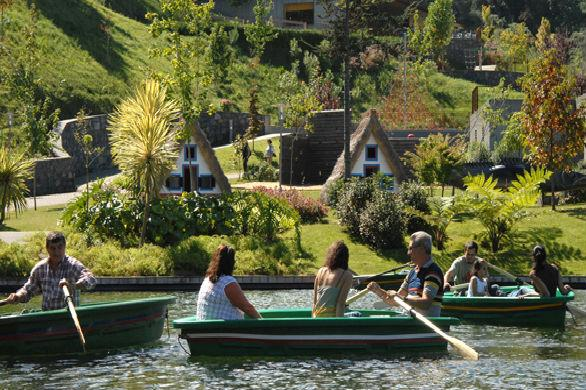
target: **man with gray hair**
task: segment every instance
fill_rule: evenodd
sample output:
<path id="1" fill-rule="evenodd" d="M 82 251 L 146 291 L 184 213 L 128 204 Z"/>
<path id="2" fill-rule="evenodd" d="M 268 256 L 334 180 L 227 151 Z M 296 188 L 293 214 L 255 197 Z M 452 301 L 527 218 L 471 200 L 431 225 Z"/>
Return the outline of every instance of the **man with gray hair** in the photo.
<path id="1" fill-rule="evenodd" d="M 27 303 L 31 297 L 40 293 L 43 297 L 42 304 L 42 310 L 57 310 L 67 306 L 62 288 L 63 285 L 67 285 L 70 291 L 75 305 L 79 305 L 79 289 L 91 290 L 97 282 L 92 274 L 81 262 L 70 256 L 65 255 L 66 240 L 62 232 L 49 232 L 46 238 L 46 248 L 48 257 L 38 262 L 32 270 L 29 278 L 25 285 L 15 293 L 10 294 L 4 303 Z"/>
<path id="2" fill-rule="evenodd" d="M 390 305 L 396 305 L 393 297 L 396 295 L 400 297 L 417 311 L 422 314 L 429 317 L 439 317 L 441 313 L 441 299 L 443 295 L 443 273 L 440 268 L 433 260 L 431 255 L 432 251 L 432 238 L 428 233 L 421 231 L 413 233 L 410 237 L 410 241 L 408 251 L 408 255 L 415 266 L 406 277 L 398 291 L 391 290 L 387 292 L 381 289 L 377 282 L 372 282 L 368 285 L 368 289 L 376 294 L 384 301 Z"/>

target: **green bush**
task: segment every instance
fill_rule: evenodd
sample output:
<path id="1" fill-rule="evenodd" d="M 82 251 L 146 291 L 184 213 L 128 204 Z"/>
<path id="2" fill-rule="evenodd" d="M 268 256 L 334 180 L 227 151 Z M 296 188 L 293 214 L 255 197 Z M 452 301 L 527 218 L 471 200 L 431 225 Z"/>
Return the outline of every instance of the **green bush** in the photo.
<path id="1" fill-rule="evenodd" d="M 336 180 L 327 187 L 326 192 L 327 200 L 326 198 L 327 203 L 330 207 L 337 208 L 338 201 L 345 188 L 346 180 L 342 178 Z"/>
<path id="2" fill-rule="evenodd" d="M 405 214 L 402 210 L 403 204 L 401 200 L 396 194 L 382 190 L 377 190 L 360 214 L 360 222 L 359 226 L 360 236 L 364 242 L 378 250 L 385 249 L 404 248 L 405 222 Z"/>
<path id="3" fill-rule="evenodd" d="M 220 236 L 192 236 L 168 248 L 169 255 L 174 265 L 175 274 L 196 275 L 204 275 L 207 269 L 212 254 L 220 244 L 228 240 Z"/>
<path id="4" fill-rule="evenodd" d="M 360 236 L 360 216 L 363 211 L 372 198 L 374 192 L 378 189 L 373 180 L 369 179 L 363 179 L 353 178 L 346 182 L 344 188 L 339 195 L 339 200 L 337 203 L 336 212 L 341 224 L 345 226 L 351 235 Z"/>
<path id="5" fill-rule="evenodd" d="M 248 171 L 244 175 L 244 179 L 252 181 L 256 181 L 271 182 L 279 180 L 279 170 L 275 168 L 266 162 L 262 160 L 259 165 L 253 164 L 248 165 Z"/>
<path id="6" fill-rule="evenodd" d="M 38 251 L 36 251 L 34 246 L 16 243 L 7 244 L 0 240 L 0 276 L 7 277 L 25 277 L 29 275 L 31 270 L 36 263 L 40 260 Z"/>
<path id="7" fill-rule="evenodd" d="M 425 213 L 430 213 L 430 207 L 428 201 L 428 193 L 418 182 L 412 181 L 407 181 L 400 184 L 399 196 L 404 204 L 411 207 L 416 210 Z M 422 218 L 411 213 L 407 213 L 406 220 L 406 230 L 408 234 L 418 231 L 425 231 L 429 233 L 431 232 L 431 226 Z"/>

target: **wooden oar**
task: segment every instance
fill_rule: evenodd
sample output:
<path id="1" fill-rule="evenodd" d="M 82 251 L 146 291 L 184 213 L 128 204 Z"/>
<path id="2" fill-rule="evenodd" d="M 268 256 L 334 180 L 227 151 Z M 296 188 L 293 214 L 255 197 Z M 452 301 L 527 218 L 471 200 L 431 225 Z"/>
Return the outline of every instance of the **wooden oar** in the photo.
<path id="1" fill-rule="evenodd" d="M 416 311 L 402 299 L 398 296 L 394 296 L 394 301 L 400 306 L 404 309 L 414 318 L 422 322 L 431 329 L 438 334 L 454 347 L 464 358 L 472 360 L 479 360 L 479 354 L 472 348 L 466 344 L 462 341 L 452 336 L 450 336 L 443 331 L 424 316 Z"/>
<path id="2" fill-rule="evenodd" d="M 69 311 L 79 335 L 80 341 L 82 345 L 84 353 L 86 351 L 85 344 L 86 344 L 84 335 L 80 325 L 76 311 L 74 306 L 73 301 L 68 288 L 67 285 L 63 285 L 62 287 L 66 300 L 68 304 Z"/>
<path id="3" fill-rule="evenodd" d="M 583 319 L 586 318 L 586 312 L 580 309 L 575 307 L 568 304 L 566 304 L 566 307 L 569 312 L 575 317 Z M 491 268 L 507 277 L 513 279 L 511 280 L 515 280 L 519 278 L 517 277 L 505 270 L 491 264 L 487 262 L 487 265 Z M 523 284 L 528 285 L 529 285 L 529 283 L 523 282 Z"/>
<path id="4" fill-rule="evenodd" d="M 0 306 L 1 306 L 5 305 L 9 303 L 6 298 L 5 300 L 4 298 L 4 300 L 0 300 Z"/>
<path id="5" fill-rule="evenodd" d="M 366 295 L 369 291 L 367 288 L 365 288 L 353 296 L 347 299 L 345 303 L 347 305 L 349 305 L 355 301 Z"/>
<path id="6" fill-rule="evenodd" d="M 371 281 L 377 277 L 381 276 L 385 274 L 397 271 L 402 269 L 411 267 L 414 266 L 410 263 L 408 263 L 401 266 L 391 269 L 387 270 L 375 275 L 370 276 L 363 281 L 364 282 Z M 358 278 L 361 276 L 356 276 L 353 278 Z"/>

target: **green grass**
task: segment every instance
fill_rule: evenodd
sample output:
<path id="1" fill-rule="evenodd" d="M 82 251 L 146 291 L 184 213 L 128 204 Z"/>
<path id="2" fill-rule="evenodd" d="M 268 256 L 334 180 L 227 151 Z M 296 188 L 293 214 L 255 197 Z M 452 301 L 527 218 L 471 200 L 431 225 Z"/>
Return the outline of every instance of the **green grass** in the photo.
<path id="1" fill-rule="evenodd" d="M 234 153 L 235 150 L 232 146 L 215 148 L 215 152 L 221 166 L 225 174 L 241 172 L 242 162 L 241 156 L 236 157 Z M 262 161 L 264 161 L 264 152 L 267 146 L 267 140 L 256 140 L 254 143 L 254 152 L 253 149 L 253 145 L 252 141 L 249 141 L 249 147 L 252 153 L 247 164 L 252 165 L 257 165 Z M 277 156 L 280 156 L 280 142 L 279 137 L 272 138 L 273 147 Z M 273 157 L 273 165 L 276 169 L 278 166 L 278 159 Z M 242 181 L 234 180 L 234 183 Z"/>
<path id="2" fill-rule="evenodd" d="M 9 212 L 3 226 L 0 226 L 0 231 L 49 231 L 58 229 L 58 221 L 64 208 L 64 205 L 57 205 L 55 206 L 49 206 L 37 207 L 36 211 L 32 208 L 28 209 L 17 215 L 13 212 Z"/>

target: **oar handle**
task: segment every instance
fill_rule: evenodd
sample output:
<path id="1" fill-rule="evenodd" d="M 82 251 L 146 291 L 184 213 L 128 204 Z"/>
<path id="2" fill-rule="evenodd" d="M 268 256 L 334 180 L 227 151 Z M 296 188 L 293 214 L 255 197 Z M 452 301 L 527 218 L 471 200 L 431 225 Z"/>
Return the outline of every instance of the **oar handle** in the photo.
<path id="1" fill-rule="evenodd" d="M 345 303 L 347 305 L 349 305 L 355 301 L 366 295 L 369 291 L 369 290 L 365 288 L 353 296 L 347 299 Z"/>
<path id="2" fill-rule="evenodd" d="M 408 304 L 404 300 L 398 296 L 394 296 L 394 301 L 400 306 L 406 310 L 414 318 L 422 322 L 443 338 L 462 354 L 462 356 L 468 359 L 473 360 L 478 360 L 479 356 L 477 352 L 472 348 L 460 340 L 448 335 L 424 316 L 416 311 Z"/>
<path id="3" fill-rule="evenodd" d="M 0 300 L 0 306 L 2 306 L 10 303 L 6 300 L 8 299 L 3 299 L 5 300 Z"/>
<path id="4" fill-rule="evenodd" d="M 501 268 L 494 265 L 490 263 L 485 261 L 488 267 L 498 272 L 514 281 L 520 279 L 516 276 Z M 527 284 L 529 283 L 523 282 L 523 284 Z"/>
<path id="5" fill-rule="evenodd" d="M 83 351 L 86 352 L 85 344 L 86 344 L 85 338 L 79 322 L 79 320 L 67 285 L 63 285 L 62 288 L 68 305 L 69 311 L 77 331 L 82 345 Z"/>

